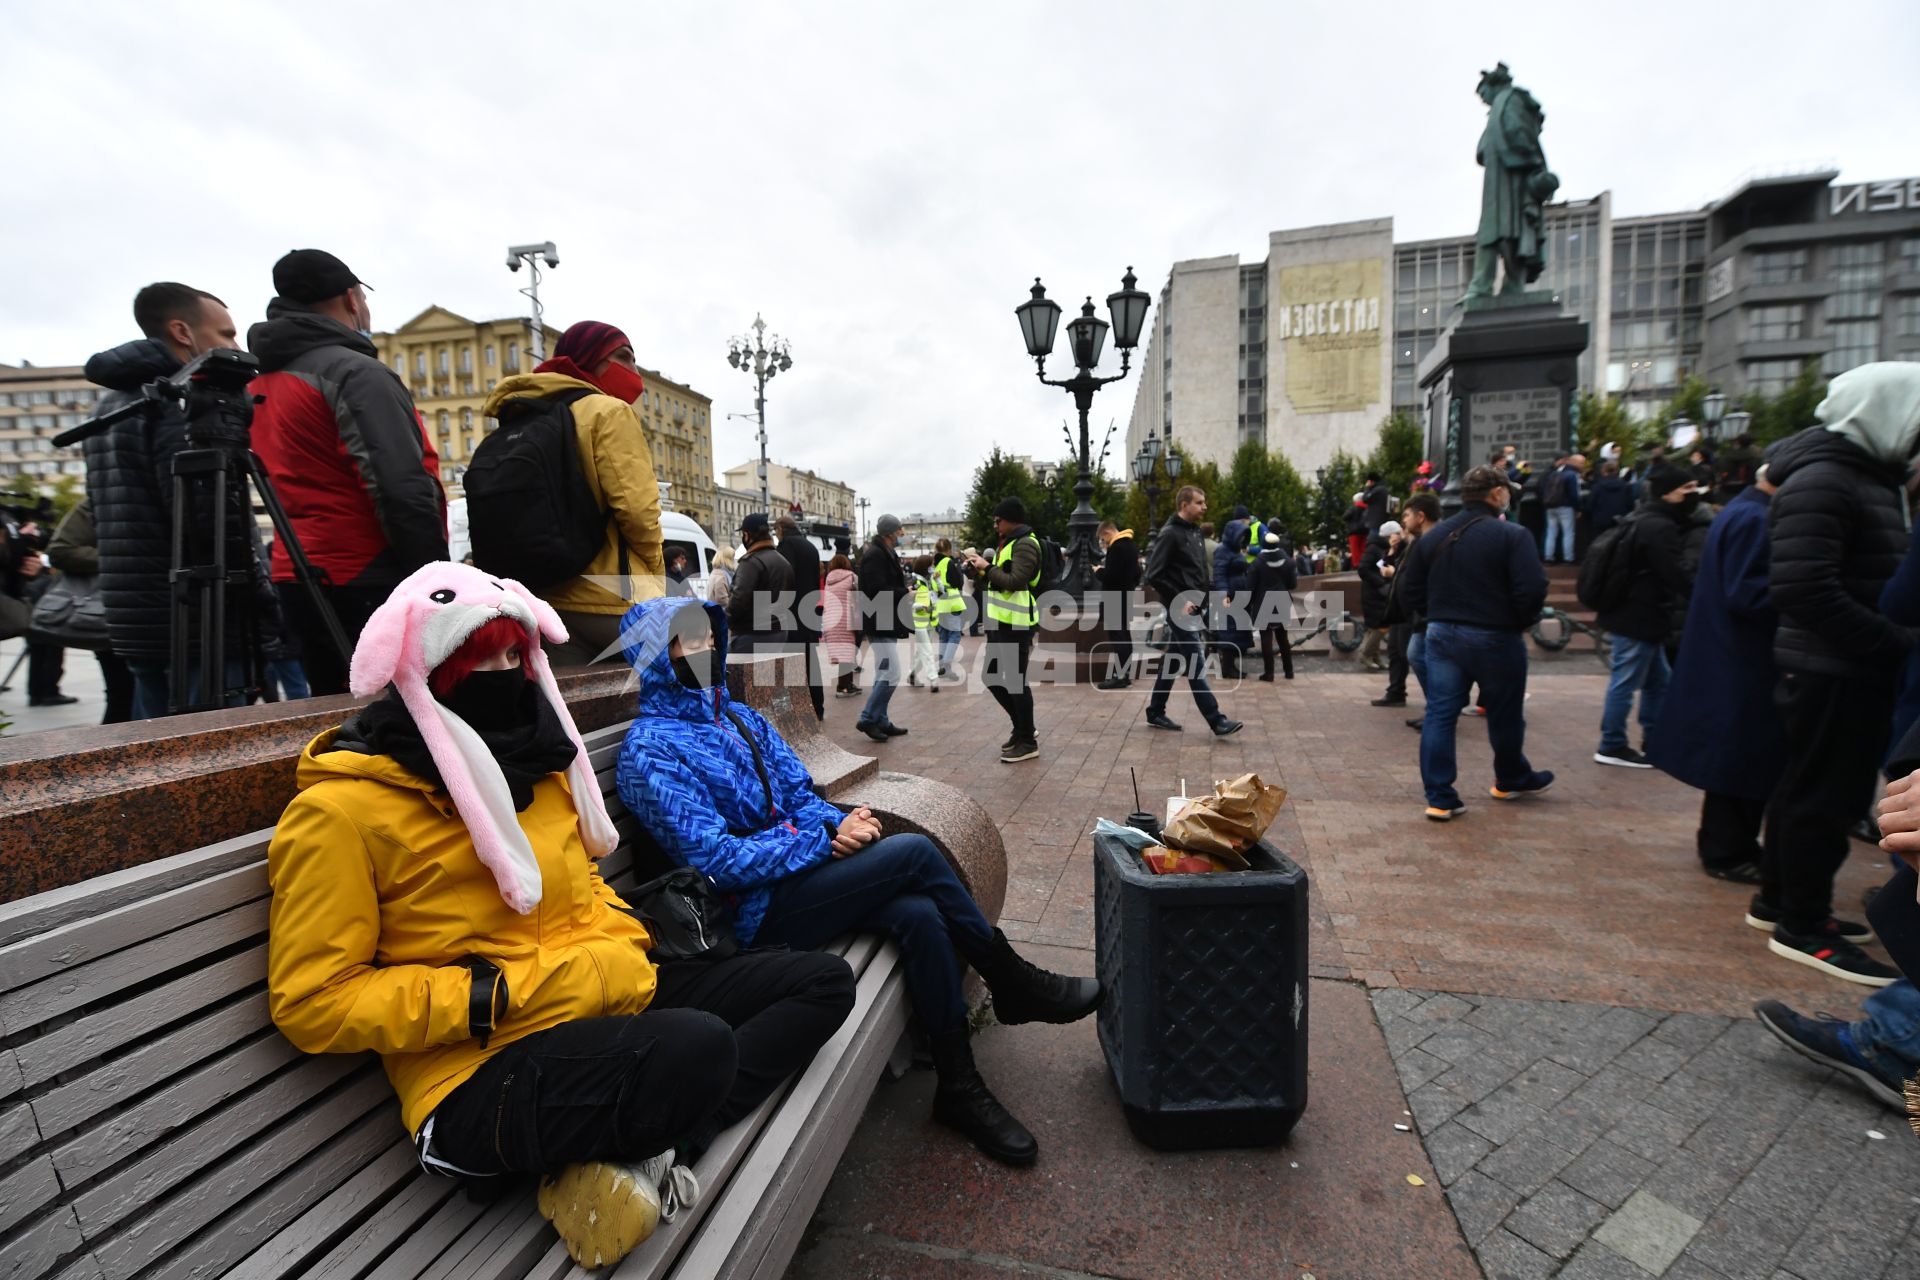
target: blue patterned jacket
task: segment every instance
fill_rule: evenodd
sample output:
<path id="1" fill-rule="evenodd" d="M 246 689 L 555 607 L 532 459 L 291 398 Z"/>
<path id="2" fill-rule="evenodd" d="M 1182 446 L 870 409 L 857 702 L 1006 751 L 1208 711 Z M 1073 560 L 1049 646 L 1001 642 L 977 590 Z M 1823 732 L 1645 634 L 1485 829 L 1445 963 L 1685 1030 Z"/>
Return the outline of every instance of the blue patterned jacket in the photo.
<path id="1" fill-rule="evenodd" d="M 616 769 L 621 800 L 675 862 L 701 870 L 734 903 L 736 935 L 743 946 L 751 943 L 765 915 L 772 884 L 829 859 L 832 834 L 843 813 L 817 796 L 807 769 L 769 723 L 754 709 L 732 701 L 723 686 L 701 693 L 680 685 L 668 655 L 669 621 L 682 608 L 705 608 L 723 659 L 728 635 L 725 614 L 717 605 L 681 596 L 638 603 L 621 621 L 625 656 L 639 674 L 638 716 L 626 736 Z M 766 768 L 773 797 L 772 815 L 751 750 L 726 711 L 731 710 L 752 734 Z"/>

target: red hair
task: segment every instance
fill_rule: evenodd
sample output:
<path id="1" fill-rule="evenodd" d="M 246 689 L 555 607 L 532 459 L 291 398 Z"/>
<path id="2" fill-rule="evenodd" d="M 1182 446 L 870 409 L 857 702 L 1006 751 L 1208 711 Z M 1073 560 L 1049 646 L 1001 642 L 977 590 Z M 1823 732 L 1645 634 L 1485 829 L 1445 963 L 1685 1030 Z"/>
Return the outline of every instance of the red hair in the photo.
<path id="1" fill-rule="evenodd" d="M 519 667 L 527 679 L 532 679 L 531 667 L 524 659 L 525 651 L 531 643 L 526 629 L 515 620 L 503 616 L 494 618 L 477 629 L 429 675 L 429 685 L 435 695 L 444 698 L 482 663 L 517 646 L 523 650 L 523 660 Z"/>

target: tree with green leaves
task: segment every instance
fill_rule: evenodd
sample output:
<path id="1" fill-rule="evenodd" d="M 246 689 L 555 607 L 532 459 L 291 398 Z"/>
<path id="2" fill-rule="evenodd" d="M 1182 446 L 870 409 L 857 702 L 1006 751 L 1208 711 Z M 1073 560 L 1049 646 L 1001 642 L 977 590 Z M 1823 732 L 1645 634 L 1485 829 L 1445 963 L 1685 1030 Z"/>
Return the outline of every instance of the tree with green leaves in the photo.
<path id="1" fill-rule="evenodd" d="M 1352 505 L 1353 495 L 1361 489 L 1365 473 L 1359 459 L 1341 449 L 1317 473 L 1312 490 L 1314 506 L 1311 524 L 1312 539 L 1331 547 L 1345 546 L 1345 509 Z"/>
<path id="2" fill-rule="evenodd" d="M 1035 481 L 1024 463 L 1000 451 L 996 446 L 976 469 L 965 509 L 966 538 L 971 545 L 983 549 L 993 546 L 997 540 L 993 514 L 995 508 L 1007 497 L 1018 497 L 1026 506 L 1030 515 L 1040 510 L 1046 497 L 1044 488 Z"/>
<path id="3" fill-rule="evenodd" d="M 1381 421 L 1377 445 L 1367 457 L 1363 472 L 1378 472 L 1391 493 L 1403 497 L 1410 494 L 1424 455 L 1424 435 L 1414 417 L 1404 411 L 1396 411 Z"/>
<path id="4" fill-rule="evenodd" d="M 1763 447 L 1815 423 L 1817 406 L 1824 399 L 1828 379 L 1820 373 L 1818 357 L 1804 362 L 1800 373 L 1794 382 L 1773 397 L 1758 393 L 1749 393 L 1743 397 L 1741 406 L 1754 415 L 1749 431 L 1757 444 Z"/>

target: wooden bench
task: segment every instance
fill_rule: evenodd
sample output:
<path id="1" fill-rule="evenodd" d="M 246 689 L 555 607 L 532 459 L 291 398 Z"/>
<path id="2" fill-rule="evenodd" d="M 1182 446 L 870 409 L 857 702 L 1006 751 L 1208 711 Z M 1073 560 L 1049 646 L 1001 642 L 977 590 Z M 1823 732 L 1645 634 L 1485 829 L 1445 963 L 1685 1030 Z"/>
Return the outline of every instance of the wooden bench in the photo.
<path id="1" fill-rule="evenodd" d="M 526 1192 L 476 1204 L 456 1182 L 421 1172 L 379 1063 L 371 1054 L 307 1056 L 272 1027 L 265 995 L 268 830 L 0 905 L 0 1280 L 161 1277 L 555 1277 L 579 1273 Z M 908 1013 L 894 946 L 859 935 L 836 945 L 859 976 L 855 1011 L 804 1072 L 717 1141 L 696 1167 L 704 1195 L 621 1264 L 620 1277 L 781 1276 L 879 1077 L 903 1039 Z M 624 845 L 601 868 L 618 888 L 656 851 L 618 800 L 611 775 L 624 724 L 586 735 Z M 864 768 L 824 788 L 832 800 L 873 804 L 882 814 L 910 780 Z M 923 815 L 894 829 L 928 829 Z"/>

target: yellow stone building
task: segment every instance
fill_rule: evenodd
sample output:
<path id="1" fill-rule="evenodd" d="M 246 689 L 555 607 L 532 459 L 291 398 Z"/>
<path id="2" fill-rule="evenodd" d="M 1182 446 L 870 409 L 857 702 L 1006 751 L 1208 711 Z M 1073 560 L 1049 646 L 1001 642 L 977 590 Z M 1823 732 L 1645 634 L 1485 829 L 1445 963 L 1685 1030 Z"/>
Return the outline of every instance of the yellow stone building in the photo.
<path id="1" fill-rule="evenodd" d="M 524 316 L 475 322 L 436 304 L 393 331 L 373 335 L 378 354 L 406 382 L 437 446 L 443 480 L 451 493 L 458 497 L 466 463 L 482 438 L 497 424 L 483 415 L 484 401 L 501 379 L 534 368 L 531 321 Z M 712 523 L 714 487 L 711 446 L 710 399 L 653 371 L 642 370 L 648 388 L 636 408 L 646 429 L 658 480 L 666 484 L 663 502 L 704 524 Z M 550 354 L 560 335 L 559 330 L 546 326 L 544 349 Z"/>

